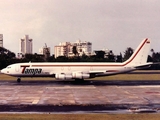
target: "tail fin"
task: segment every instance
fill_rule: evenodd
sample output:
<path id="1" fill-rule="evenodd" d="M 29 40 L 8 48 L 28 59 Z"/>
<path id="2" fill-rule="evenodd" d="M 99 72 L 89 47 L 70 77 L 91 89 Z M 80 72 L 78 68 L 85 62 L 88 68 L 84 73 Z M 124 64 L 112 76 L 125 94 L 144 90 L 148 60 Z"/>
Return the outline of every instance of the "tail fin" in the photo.
<path id="1" fill-rule="evenodd" d="M 150 41 L 147 37 L 146 40 L 145 38 L 137 48 L 130 58 L 126 61 L 125 60 L 125 65 L 133 65 L 131 66 L 145 65 L 147 62 L 148 55 L 150 48 Z"/>

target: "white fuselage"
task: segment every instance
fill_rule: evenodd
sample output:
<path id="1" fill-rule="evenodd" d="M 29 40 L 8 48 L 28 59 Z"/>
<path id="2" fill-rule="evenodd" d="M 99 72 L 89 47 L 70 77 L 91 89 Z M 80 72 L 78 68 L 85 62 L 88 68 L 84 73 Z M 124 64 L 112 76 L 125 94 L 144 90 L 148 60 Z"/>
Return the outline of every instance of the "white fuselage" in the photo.
<path id="1" fill-rule="evenodd" d="M 42 76 L 49 77 L 54 77 L 58 78 L 58 75 L 64 75 L 64 74 L 68 76 L 71 75 L 69 78 L 76 78 L 76 75 L 79 74 L 84 74 L 86 77 L 87 73 L 89 76 L 86 78 L 90 78 L 90 74 L 91 74 L 95 75 L 93 77 L 101 76 L 105 75 L 109 75 L 121 73 L 128 72 L 135 70 L 135 68 L 130 66 L 127 66 L 122 63 L 85 63 L 81 62 L 83 63 L 19 63 L 12 65 L 11 65 L 1 71 L 4 73 L 8 73 L 6 74 L 18 77 L 38 77 Z"/>

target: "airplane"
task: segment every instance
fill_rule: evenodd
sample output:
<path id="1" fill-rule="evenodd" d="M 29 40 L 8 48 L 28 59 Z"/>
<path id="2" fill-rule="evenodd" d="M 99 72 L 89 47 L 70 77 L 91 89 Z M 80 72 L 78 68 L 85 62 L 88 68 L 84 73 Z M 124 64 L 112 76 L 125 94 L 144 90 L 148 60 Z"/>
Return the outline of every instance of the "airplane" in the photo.
<path id="1" fill-rule="evenodd" d="M 112 62 L 114 63 L 100 62 L 79 62 L 75 63 L 71 62 L 70 63 L 52 62 L 40 62 L 18 63 L 10 65 L 5 68 L 1 70 L 1 73 L 16 77 L 17 77 L 17 82 L 20 83 L 21 81 L 21 77 L 53 77 L 58 80 L 72 80 L 70 79 L 78 80 L 82 80 L 96 77 L 113 75 L 125 73 L 149 67 L 153 63 L 147 63 L 148 54 L 150 49 L 150 40 L 147 38 L 143 40 L 129 59 L 124 62 L 120 63 Z"/>

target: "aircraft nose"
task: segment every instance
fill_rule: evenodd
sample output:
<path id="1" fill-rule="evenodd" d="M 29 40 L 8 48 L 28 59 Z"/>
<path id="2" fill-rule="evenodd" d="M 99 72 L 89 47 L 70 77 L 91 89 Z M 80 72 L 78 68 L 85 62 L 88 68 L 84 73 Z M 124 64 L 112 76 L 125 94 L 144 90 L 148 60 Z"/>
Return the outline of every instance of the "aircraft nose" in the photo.
<path id="1" fill-rule="evenodd" d="M 5 71 L 7 70 L 3 69 L 0 71 L 0 72 L 4 74 L 7 73 Z"/>
<path id="2" fill-rule="evenodd" d="M 4 71 L 3 68 L 0 72 L 1 73 L 5 72 Z"/>

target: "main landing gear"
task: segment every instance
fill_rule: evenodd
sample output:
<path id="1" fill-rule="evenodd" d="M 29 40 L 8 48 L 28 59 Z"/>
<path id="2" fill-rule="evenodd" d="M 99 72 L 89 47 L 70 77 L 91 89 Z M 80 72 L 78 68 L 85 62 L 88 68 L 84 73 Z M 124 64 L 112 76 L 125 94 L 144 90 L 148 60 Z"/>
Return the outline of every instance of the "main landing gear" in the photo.
<path id="1" fill-rule="evenodd" d="M 20 83 L 21 82 L 21 78 L 17 78 L 17 83 Z"/>

